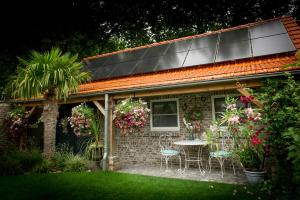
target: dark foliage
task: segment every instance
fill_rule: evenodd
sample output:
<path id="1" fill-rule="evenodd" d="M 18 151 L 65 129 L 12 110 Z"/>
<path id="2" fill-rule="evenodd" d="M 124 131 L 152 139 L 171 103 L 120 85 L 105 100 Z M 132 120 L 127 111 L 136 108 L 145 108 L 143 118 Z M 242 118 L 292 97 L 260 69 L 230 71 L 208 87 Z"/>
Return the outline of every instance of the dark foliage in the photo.
<path id="1" fill-rule="evenodd" d="M 49 50 L 52 46 L 59 46 L 64 51 L 69 51 L 73 53 L 79 53 L 80 58 L 97 54 L 140 45 L 193 34 L 246 23 L 285 15 L 291 15 L 300 20 L 299 0 L 247 0 L 242 3 L 238 0 L 183 1 L 179 0 L 167 1 L 156 0 L 150 1 L 139 1 L 129 0 L 125 1 L 107 0 L 68 0 L 60 1 L 56 0 L 50 1 L 19 1 L 11 0 L 1 4 L 0 20 L 2 18 L 1 27 L 0 71 L 0 88 L 5 84 L 5 79 L 15 70 L 17 63 L 16 56 L 23 56 L 33 49 L 39 51 Z"/>

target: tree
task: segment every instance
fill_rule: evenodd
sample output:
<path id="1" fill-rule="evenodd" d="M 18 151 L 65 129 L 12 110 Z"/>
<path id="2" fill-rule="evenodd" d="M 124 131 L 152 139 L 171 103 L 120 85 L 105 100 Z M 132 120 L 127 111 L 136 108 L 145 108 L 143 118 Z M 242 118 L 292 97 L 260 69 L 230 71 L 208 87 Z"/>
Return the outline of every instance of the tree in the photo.
<path id="1" fill-rule="evenodd" d="M 78 91 L 79 85 L 84 82 L 90 80 L 90 73 L 81 71 L 82 63 L 77 61 L 78 57 L 77 55 L 72 56 L 68 53 L 63 54 L 59 48 L 52 48 L 51 50 L 41 53 L 35 51 L 31 51 L 29 59 L 18 58 L 20 64 L 17 69 L 16 74 L 11 76 L 8 84 L 7 89 L 13 98 L 29 99 L 39 97 L 43 95 L 46 100 L 43 109 L 41 120 L 44 124 L 44 145 L 43 152 L 45 156 L 51 156 L 55 147 L 55 140 L 56 128 L 58 113 L 58 105 L 57 100 L 63 98 L 65 101 L 70 94 Z"/>

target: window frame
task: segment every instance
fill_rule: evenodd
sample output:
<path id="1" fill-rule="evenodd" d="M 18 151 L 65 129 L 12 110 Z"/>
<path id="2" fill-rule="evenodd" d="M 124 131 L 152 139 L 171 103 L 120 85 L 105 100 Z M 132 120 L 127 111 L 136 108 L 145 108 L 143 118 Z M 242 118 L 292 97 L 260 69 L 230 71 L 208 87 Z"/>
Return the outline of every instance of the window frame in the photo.
<path id="1" fill-rule="evenodd" d="M 150 130 L 153 131 L 180 131 L 180 124 L 179 107 L 179 99 L 177 98 L 170 98 L 168 99 L 151 100 L 150 101 L 150 111 L 151 109 L 150 116 Z M 178 126 L 176 127 L 153 127 L 153 108 L 152 104 L 158 102 L 172 102 L 174 101 L 176 102 L 177 112 L 177 122 Z"/>
<path id="2" fill-rule="evenodd" d="M 242 96 L 239 94 L 222 94 L 220 95 L 213 95 L 211 96 L 212 108 L 212 120 L 215 121 L 216 119 L 215 104 L 214 100 L 218 98 L 226 98 L 226 96 L 235 97 Z"/>

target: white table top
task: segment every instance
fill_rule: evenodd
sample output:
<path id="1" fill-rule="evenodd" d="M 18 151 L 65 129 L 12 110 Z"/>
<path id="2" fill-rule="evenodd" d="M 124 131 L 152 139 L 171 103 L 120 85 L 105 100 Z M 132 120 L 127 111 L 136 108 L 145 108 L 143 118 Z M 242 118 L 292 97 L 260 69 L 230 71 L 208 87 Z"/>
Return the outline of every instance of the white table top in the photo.
<path id="1" fill-rule="evenodd" d="M 194 146 L 207 145 L 207 141 L 201 140 L 180 140 L 182 141 L 178 141 L 174 142 L 175 145 L 190 146 Z"/>

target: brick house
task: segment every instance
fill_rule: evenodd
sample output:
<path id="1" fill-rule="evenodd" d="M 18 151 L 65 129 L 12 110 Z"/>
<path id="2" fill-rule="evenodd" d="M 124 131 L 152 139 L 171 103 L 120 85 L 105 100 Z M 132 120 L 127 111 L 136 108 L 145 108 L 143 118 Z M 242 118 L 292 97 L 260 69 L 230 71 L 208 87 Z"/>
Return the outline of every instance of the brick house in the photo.
<path id="1" fill-rule="evenodd" d="M 84 69 L 92 72 L 93 78 L 92 82 L 81 85 L 79 93 L 71 96 L 67 103 L 93 102 L 103 113 L 105 117 L 105 150 L 110 169 L 114 168 L 117 162 L 121 164 L 137 164 L 156 165 L 160 163 L 158 140 L 159 135 L 168 133 L 177 138 L 186 136 L 186 131 L 182 121 L 185 112 L 195 106 L 199 107 L 203 115 L 201 129 L 202 133 L 218 115 L 222 111 L 225 95 L 239 95 L 237 81 L 247 87 L 254 88 L 259 88 L 263 79 L 270 77 L 281 77 L 284 71 L 289 71 L 298 75 L 300 71 L 298 67 L 282 68 L 284 65 L 296 62 L 295 52 L 300 49 L 300 26 L 290 17 L 280 17 L 216 31 L 143 46 L 85 58 L 83 61 L 85 65 Z M 123 138 L 112 124 L 112 117 L 113 105 L 118 101 L 127 97 L 142 98 L 148 102 L 149 107 L 153 109 L 154 104 L 173 108 L 171 113 L 166 115 L 158 109 L 155 115 L 151 115 L 143 134 L 137 134 Z M 37 101 L 27 104 L 33 105 Z"/>

